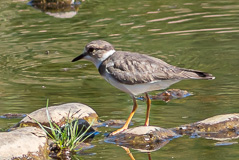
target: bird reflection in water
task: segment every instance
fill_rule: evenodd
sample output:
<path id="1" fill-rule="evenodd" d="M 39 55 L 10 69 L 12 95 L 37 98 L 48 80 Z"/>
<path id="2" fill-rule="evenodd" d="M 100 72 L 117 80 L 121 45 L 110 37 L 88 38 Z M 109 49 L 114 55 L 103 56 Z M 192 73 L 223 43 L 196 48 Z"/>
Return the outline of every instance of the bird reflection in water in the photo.
<path id="1" fill-rule="evenodd" d="M 131 149 L 136 150 L 142 153 L 143 155 L 143 153 L 147 153 L 148 159 L 148 160 L 152 160 L 151 153 L 152 152 L 156 151 L 163 147 L 168 143 L 169 143 L 170 140 L 168 140 L 170 139 L 161 141 L 151 144 L 146 145 L 132 146 L 131 145 L 119 146 L 122 148 L 126 151 L 126 153 L 130 158 L 131 160 L 135 160 L 134 156 L 133 155 L 130 150 L 130 148 L 133 148 Z"/>
<path id="2" fill-rule="evenodd" d="M 131 160 L 136 160 L 133 155 L 130 151 L 130 149 L 126 147 L 121 146 L 126 152 L 129 156 Z M 152 160 L 151 156 L 151 152 L 147 152 L 148 158 L 148 160 Z"/>

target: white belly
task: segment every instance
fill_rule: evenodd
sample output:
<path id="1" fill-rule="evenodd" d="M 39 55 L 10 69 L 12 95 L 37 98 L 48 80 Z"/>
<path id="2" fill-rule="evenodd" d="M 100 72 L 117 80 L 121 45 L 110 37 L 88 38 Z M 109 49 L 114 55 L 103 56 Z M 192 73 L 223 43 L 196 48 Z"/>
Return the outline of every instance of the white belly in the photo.
<path id="1" fill-rule="evenodd" d="M 123 91 L 132 95 L 136 95 L 151 91 L 158 90 L 166 89 L 167 88 L 171 85 L 180 81 L 181 80 L 160 80 L 149 83 L 137 84 L 131 85 L 123 84 L 117 81 L 110 76 L 111 75 L 106 74 L 104 77 L 110 84 L 119 89 Z"/>

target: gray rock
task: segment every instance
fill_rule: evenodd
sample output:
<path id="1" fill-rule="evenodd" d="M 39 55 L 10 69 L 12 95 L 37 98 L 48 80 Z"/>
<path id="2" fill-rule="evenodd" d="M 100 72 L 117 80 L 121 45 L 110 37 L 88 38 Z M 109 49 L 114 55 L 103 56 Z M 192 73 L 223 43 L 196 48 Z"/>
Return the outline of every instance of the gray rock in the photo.
<path id="1" fill-rule="evenodd" d="M 178 136 L 172 130 L 164 129 L 159 127 L 151 126 L 138 126 L 140 127 L 131 128 L 117 134 L 113 136 L 109 136 L 104 140 L 109 143 L 114 143 L 128 148 L 132 148 L 138 150 L 142 152 L 150 152 L 159 149 L 168 143 L 169 141 Z"/>
<path id="2" fill-rule="evenodd" d="M 235 139 L 239 137 L 239 114 L 237 113 L 232 114 L 218 115 L 195 123 L 183 125 L 179 127 L 173 128 L 173 130 L 179 134 L 184 135 L 184 134 L 189 135 L 203 137 L 209 139 L 220 140 L 224 140 Z"/>
<path id="3" fill-rule="evenodd" d="M 17 158 L 21 158 L 25 157 L 26 158 L 39 160 L 42 159 L 47 159 L 47 137 L 45 133 L 40 129 L 33 127 L 24 127 L 26 128 L 22 128 L 9 132 L 0 132 L 0 158 L 1 160 L 5 160 Z"/>
<path id="4" fill-rule="evenodd" d="M 91 108 L 90 107 L 80 103 L 69 103 L 65 104 L 54 106 L 49 107 L 48 110 L 52 121 L 58 125 L 59 126 L 63 126 L 66 122 L 67 119 L 73 120 L 74 119 L 82 119 L 86 120 L 90 125 L 93 120 L 96 122 L 98 118 L 98 116 L 96 112 Z M 32 126 L 38 127 L 38 125 L 34 120 L 34 119 L 38 121 L 40 123 L 44 125 L 49 126 L 49 123 L 46 112 L 46 108 L 45 107 L 31 113 L 20 121 L 17 127 Z"/>

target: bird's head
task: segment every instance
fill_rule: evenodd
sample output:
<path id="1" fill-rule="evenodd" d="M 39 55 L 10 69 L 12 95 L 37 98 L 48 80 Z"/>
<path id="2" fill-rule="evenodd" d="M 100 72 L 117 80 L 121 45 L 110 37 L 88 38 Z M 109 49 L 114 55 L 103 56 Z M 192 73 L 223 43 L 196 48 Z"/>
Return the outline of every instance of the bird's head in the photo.
<path id="1" fill-rule="evenodd" d="M 105 41 L 101 40 L 96 40 L 91 42 L 86 45 L 82 54 L 72 60 L 72 62 L 73 62 L 77 61 L 81 59 L 85 59 L 90 61 L 93 62 L 98 69 L 101 63 L 115 52 L 113 45 Z"/>

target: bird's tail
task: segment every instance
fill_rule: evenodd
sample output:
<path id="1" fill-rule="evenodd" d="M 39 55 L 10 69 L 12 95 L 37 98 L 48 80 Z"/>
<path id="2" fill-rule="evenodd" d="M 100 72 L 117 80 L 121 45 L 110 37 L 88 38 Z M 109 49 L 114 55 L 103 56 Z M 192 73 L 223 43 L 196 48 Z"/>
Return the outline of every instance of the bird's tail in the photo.
<path id="1" fill-rule="evenodd" d="M 216 78 L 211 74 L 204 72 L 196 70 L 187 69 L 181 68 L 183 72 L 183 75 L 191 79 L 205 79 L 212 80 Z"/>

